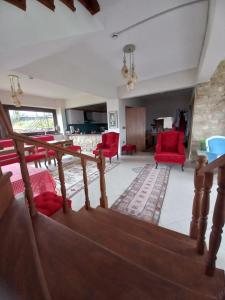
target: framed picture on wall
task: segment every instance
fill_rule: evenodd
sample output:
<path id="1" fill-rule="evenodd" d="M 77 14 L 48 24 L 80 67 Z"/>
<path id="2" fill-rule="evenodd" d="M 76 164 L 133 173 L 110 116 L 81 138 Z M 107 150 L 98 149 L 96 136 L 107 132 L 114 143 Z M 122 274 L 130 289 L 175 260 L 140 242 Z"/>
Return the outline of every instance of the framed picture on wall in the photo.
<path id="1" fill-rule="evenodd" d="M 108 117 L 109 129 L 113 129 L 118 128 L 118 115 L 117 111 L 111 111 L 108 113 Z"/>

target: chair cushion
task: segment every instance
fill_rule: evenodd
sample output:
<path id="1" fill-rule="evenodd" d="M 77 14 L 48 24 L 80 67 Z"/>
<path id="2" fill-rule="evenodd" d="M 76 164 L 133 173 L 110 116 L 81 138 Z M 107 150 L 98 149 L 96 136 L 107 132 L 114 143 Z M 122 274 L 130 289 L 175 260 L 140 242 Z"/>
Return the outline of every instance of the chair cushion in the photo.
<path id="1" fill-rule="evenodd" d="M 17 157 L 13 158 L 11 158 L 3 160 L 0 160 L 0 167 L 12 164 L 17 163 L 19 162 L 19 158 Z"/>
<path id="2" fill-rule="evenodd" d="M 45 192 L 41 194 L 35 197 L 34 196 L 34 200 L 37 210 L 47 216 L 50 216 L 62 208 L 63 200 L 62 196 L 59 196 L 54 193 L 50 192 Z M 69 200 L 67 199 L 68 206 L 71 207 L 71 200 Z"/>
<path id="3" fill-rule="evenodd" d="M 178 150 L 179 132 L 173 131 L 169 132 L 162 133 L 161 147 L 161 151 L 164 152 L 177 152 Z"/>
<path id="4" fill-rule="evenodd" d="M 7 148 L 5 147 L 10 147 L 14 146 L 13 140 L 11 139 L 3 139 L 1 140 L 0 141 L 0 149 Z"/>
<path id="5" fill-rule="evenodd" d="M 42 159 L 45 159 L 46 157 L 45 153 L 35 153 L 37 154 L 26 155 L 25 157 L 25 161 L 28 163 L 29 162 L 38 161 Z"/>
<path id="6" fill-rule="evenodd" d="M 10 154 L 6 154 L 0 155 L 0 161 L 8 159 L 15 158 L 17 157 L 17 153 L 8 153 Z"/>
<path id="7" fill-rule="evenodd" d="M 174 163 L 183 164 L 185 161 L 185 155 L 180 154 L 177 152 L 178 153 L 170 152 L 164 152 L 160 153 L 156 153 L 154 156 L 155 161 L 159 162 L 170 163 Z"/>

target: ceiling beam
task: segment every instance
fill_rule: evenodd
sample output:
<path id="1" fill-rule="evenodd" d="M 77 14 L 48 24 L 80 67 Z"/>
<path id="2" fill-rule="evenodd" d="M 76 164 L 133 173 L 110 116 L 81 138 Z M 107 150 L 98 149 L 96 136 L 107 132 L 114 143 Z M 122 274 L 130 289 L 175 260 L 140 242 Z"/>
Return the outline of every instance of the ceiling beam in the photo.
<path id="1" fill-rule="evenodd" d="M 74 4 L 74 0 L 59 0 L 63 3 L 69 8 L 73 11 L 77 10 L 76 9 Z"/>
<path id="2" fill-rule="evenodd" d="M 5 1 L 10 3 L 25 11 L 26 11 L 26 0 L 5 0 Z"/>
<path id="3" fill-rule="evenodd" d="M 53 11 L 55 10 L 54 0 L 36 0 L 41 3 Z"/>
<path id="4" fill-rule="evenodd" d="M 89 10 L 89 12 L 93 15 L 100 11 L 100 7 L 98 1 L 96 0 L 79 0 L 79 1 L 82 5 L 86 7 L 87 10 Z"/>

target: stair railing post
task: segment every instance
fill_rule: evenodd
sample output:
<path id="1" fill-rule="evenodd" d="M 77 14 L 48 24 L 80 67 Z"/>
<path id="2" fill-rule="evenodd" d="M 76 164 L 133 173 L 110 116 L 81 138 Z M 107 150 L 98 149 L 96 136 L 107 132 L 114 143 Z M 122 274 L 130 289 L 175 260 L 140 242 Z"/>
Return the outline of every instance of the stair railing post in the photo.
<path id="1" fill-rule="evenodd" d="M 214 274 L 215 268 L 215 264 L 217 257 L 217 253 L 219 249 L 222 237 L 224 223 L 225 221 L 224 217 L 225 205 L 225 166 L 218 168 L 218 182 L 217 197 L 214 209 L 213 216 L 213 224 L 210 236 L 209 245 L 209 247 L 205 271 L 206 275 L 211 276 Z"/>
<path id="2" fill-rule="evenodd" d="M 198 226 L 200 214 L 200 207 L 203 194 L 204 175 L 199 175 L 198 173 L 201 168 L 205 166 L 207 160 L 205 156 L 199 156 L 197 160 L 197 162 L 194 175 L 194 185 L 195 189 L 194 192 L 194 196 L 192 210 L 192 219 L 190 225 L 190 234 L 189 234 L 192 239 L 197 239 L 198 235 Z"/>
<path id="3" fill-rule="evenodd" d="M 213 183 L 213 174 L 212 172 L 208 172 L 206 173 L 205 174 L 204 185 L 204 189 L 203 196 L 200 209 L 199 228 L 199 232 L 197 242 L 197 250 L 198 254 L 202 255 L 204 254 L 205 244 L 205 232 L 206 234 L 208 216 L 210 203 L 210 196 L 211 190 Z"/>
<path id="4" fill-rule="evenodd" d="M 105 156 L 104 158 L 101 148 L 99 151 L 99 159 L 98 166 L 100 177 L 100 194 L 101 192 L 100 201 L 100 206 L 103 208 L 108 208 L 108 201 L 106 193 L 105 175 Z"/>
<path id="5" fill-rule="evenodd" d="M 85 200 L 85 208 L 88 210 L 90 207 L 90 203 L 88 189 L 87 171 L 86 167 L 87 163 L 86 159 L 82 158 L 81 161 L 81 163 L 83 171 L 83 178 L 84 184 Z"/>
<path id="6" fill-rule="evenodd" d="M 62 162 L 62 158 L 63 154 L 59 151 L 58 152 L 57 150 L 56 155 L 58 170 L 59 177 L 61 188 L 61 193 L 63 200 L 63 212 L 65 213 L 69 211 L 68 203 L 67 202 L 66 193 L 65 180 L 63 168 Z"/>
<path id="7" fill-rule="evenodd" d="M 19 157 L 21 172 L 22 178 L 24 183 L 25 193 L 26 198 L 28 202 L 30 214 L 32 216 L 34 216 L 37 212 L 33 198 L 33 193 L 31 184 L 30 179 L 29 173 L 25 159 L 24 146 L 24 144 L 25 143 L 14 140 L 14 142 L 18 157 Z"/>

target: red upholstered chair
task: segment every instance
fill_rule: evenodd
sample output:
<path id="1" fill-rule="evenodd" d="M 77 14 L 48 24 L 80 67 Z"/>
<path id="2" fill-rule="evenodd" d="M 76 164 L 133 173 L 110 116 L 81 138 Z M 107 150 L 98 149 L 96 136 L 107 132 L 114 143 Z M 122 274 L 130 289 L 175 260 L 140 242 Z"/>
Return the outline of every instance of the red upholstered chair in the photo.
<path id="1" fill-rule="evenodd" d="M 156 169 L 158 165 L 158 163 L 173 163 L 180 164 L 182 168 L 182 172 L 183 171 L 183 167 L 186 159 L 185 155 L 185 151 L 183 143 L 184 141 L 184 133 L 182 132 L 171 130 L 173 131 L 163 132 L 158 134 L 157 139 L 156 151 L 154 155 L 154 158 L 156 162 Z"/>
<path id="2" fill-rule="evenodd" d="M 111 159 L 112 157 L 117 155 L 117 160 L 118 158 L 118 151 L 119 137 L 119 133 L 113 132 L 108 132 L 110 133 L 106 133 L 102 134 L 102 143 L 97 144 L 97 146 L 95 150 L 93 150 L 93 154 L 96 156 L 100 155 L 99 154 L 99 150 L 101 149 L 104 157 L 106 157 L 110 159 L 110 163 L 111 163 Z"/>

